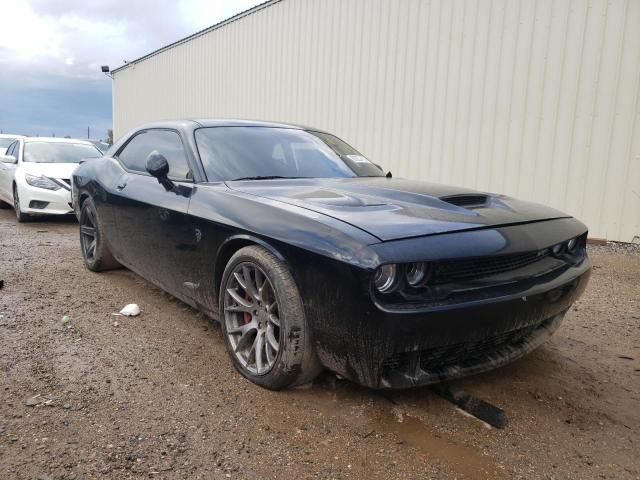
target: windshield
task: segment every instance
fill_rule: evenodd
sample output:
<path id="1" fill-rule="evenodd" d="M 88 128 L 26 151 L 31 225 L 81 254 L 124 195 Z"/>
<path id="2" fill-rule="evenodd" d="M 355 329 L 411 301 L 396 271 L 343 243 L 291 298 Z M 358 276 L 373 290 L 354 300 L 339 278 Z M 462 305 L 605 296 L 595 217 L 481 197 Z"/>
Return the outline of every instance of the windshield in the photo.
<path id="1" fill-rule="evenodd" d="M 195 138 L 208 179 L 229 180 L 271 178 L 318 178 L 376 176 L 384 176 L 380 169 L 343 141 L 334 136 L 324 133 L 285 128 L 267 127 L 212 127 L 195 130 Z"/>
<path id="2" fill-rule="evenodd" d="M 24 161 L 38 163 L 78 163 L 84 159 L 101 157 L 102 153 L 98 149 L 93 146 L 79 143 L 27 142 L 24 148 Z"/>
<path id="3" fill-rule="evenodd" d="M 93 141 L 92 139 L 91 143 L 103 153 L 107 151 L 110 146 L 108 143 L 100 141 Z"/>
<path id="4" fill-rule="evenodd" d="M 17 138 L 11 137 L 0 137 L 0 148 L 4 148 L 5 149 L 11 145 L 16 139 Z"/>

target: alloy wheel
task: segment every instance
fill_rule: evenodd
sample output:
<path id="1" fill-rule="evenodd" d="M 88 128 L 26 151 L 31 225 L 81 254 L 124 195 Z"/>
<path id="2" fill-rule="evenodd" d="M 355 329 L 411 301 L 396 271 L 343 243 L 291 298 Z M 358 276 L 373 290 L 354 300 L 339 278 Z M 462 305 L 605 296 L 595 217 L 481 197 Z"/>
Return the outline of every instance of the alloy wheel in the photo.
<path id="1" fill-rule="evenodd" d="M 80 222 L 80 229 L 81 243 L 83 254 L 88 261 L 92 261 L 95 259 L 97 243 L 97 237 L 96 224 L 97 224 L 94 213 L 90 208 L 85 207 L 82 211 Z"/>
<path id="2" fill-rule="evenodd" d="M 263 375 L 269 372 L 275 364 L 280 348 L 280 329 L 279 304 L 277 296 L 270 281 L 261 268 L 253 262 L 242 262 L 236 266 L 226 282 L 224 300 L 224 318 L 227 336 L 233 352 L 243 368 L 256 375 Z"/>

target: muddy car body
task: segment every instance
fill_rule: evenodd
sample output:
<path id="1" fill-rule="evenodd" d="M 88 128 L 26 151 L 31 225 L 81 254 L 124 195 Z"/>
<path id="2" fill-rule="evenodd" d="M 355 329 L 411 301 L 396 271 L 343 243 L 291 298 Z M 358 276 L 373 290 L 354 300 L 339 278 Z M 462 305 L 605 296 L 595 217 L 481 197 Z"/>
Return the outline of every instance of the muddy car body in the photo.
<path id="1" fill-rule="evenodd" d="M 81 242 L 88 267 L 97 270 L 124 265 L 183 301 L 220 320 L 235 367 L 250 380 L 273 389 L 309 380 L 323 367 L 372 388 L 400 388 L 423 385 L 488 370 L 517 359 L 544 341 L 558 326 L 570 306 L 583 293 L 591 268 L 586 252 L 586 227 L 579 221 L 553 209 L 507 197 L 459 188 L 390 178 L 354 150 L 324 132 L 281 124 L 232 120 L 188 120 L 152 123 L 128 133 L 101 158 L 85 162 L 73 174 L 73 199 L 81 227 Z M 263 149 L 271 137 L 284 136 L 299 151 L 289 159 L 282 148 L 264 152 L 272 168 L 298 168 L 289 178 L 262 174 L 243 179 L 232 178 L 218 162 L 246 154 L 259 141 Z M 314 149 L 318 138 L 325 146 L 316 147 L 341 171 L 337 176 L 297 175 L 320 156 Z M 258 300 L 260 284 L 272 292 L 279 312 L 278 325 L 269 323 L 269 303 Z M 181 149 L 188 172 L 175 178 L 165 159 Z M 168 146 L 163 132 L 171 132 L 173 146 Z M 301 308 L 285 312 L 290 303 Z M 243 266 L 257 266 L 247 274 Z"/>

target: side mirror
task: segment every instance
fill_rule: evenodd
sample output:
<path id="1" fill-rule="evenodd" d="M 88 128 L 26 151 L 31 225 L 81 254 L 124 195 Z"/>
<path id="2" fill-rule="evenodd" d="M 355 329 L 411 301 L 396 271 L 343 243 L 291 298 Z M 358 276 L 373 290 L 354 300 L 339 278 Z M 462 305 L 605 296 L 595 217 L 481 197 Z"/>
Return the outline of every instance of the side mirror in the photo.
<path id="1" fill-rule="evenodd" d="M 168 178 L 169 168 L 169 164 L 165 157 L 156 150 L 153 150 L 148 156 L 146 160 L 146 169 L 149 174 L 157 179 L 160 184 L 168 191 L 175 191 L 177 186 Z"/>
<path id="2" fill-rule="evenodd" d="M 17 162 L 17 160 L 15 156 L 11 155 L 0 155 L 0 162 L 12 164 L 16 164 Z"/>

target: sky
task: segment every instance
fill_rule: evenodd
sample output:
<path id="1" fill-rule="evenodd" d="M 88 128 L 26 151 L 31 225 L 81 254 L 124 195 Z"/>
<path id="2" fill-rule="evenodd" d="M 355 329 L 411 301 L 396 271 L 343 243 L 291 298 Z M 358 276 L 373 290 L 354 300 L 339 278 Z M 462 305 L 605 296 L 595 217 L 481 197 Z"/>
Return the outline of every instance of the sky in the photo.
<path id="1" fill-rule="evenodd" d="M 0 15 L 2 22 L 0 29 L 0 132 L 30 135 L 87 137 L 87 127 L 91 128 L 91 138 L 104 139 L 112 123 L 111 79 L 99 71 L 101 65 L 108 65 L 113 69 L 139 57 L 263 2 L 265 0 L 1 0 Z"/>

